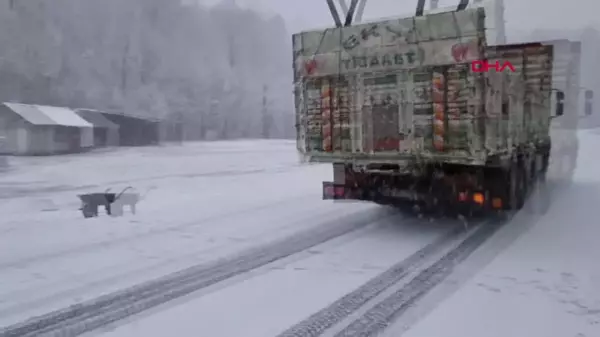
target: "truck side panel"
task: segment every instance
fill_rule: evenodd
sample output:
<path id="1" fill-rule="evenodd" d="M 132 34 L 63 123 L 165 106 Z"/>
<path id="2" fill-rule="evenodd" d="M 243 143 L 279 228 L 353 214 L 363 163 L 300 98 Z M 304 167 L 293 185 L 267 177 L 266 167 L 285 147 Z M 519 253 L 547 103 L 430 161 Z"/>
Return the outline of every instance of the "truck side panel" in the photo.
<path id="1" fill-rule="evenodd" d="M 487 47 L 487 56 L 490 63 L 497 62 L 503 63 L 508 62 L 513 66 L 515 71 L 506 71 L 501 74 L 506 79 L 503 93 L 504 101 L 508 103 L 504 107 L 502 113 L 502 126 L 509 146 L 527 146 L 548 141 L 548 132 L 552 107 L 551 103 L 553 47 L 535 43 Z"/>

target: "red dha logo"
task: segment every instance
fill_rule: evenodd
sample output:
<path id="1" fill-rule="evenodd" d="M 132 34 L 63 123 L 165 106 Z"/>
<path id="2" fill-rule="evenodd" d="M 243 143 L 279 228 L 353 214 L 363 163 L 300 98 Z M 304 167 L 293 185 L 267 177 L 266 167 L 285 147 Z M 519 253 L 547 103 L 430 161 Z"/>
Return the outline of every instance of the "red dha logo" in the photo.
<path id="1" fill-rule="evenodd" d="M 489 72 L 489 71 L 492 66 L 494 68 L 496 72 L 501 72 L 505 70 L 507 68 L 509 68 L 511 72 L 515 72 L 515 68 L 509 61 L 505 61 L 501 66 L 499 61 L 496 61 L 494 65 L 490 65 L 487 60 L 476 60 L 471 62 L 471 70 L 474 72 Z"/>

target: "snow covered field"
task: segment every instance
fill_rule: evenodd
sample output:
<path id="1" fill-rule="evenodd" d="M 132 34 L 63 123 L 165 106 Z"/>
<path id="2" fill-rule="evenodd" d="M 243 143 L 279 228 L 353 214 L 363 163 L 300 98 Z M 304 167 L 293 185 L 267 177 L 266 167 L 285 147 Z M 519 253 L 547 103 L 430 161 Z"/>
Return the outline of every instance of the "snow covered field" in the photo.
<path id="1" fill-rule="evenodd" d="M 186 268 L 257 247 L 309 230 L 357 221 L 358 228 L 312 248 L 236 276 L 93 333 L 108 336 L 232 336 L 257 337 L 276 336 L 368 282 L 436 240 L 440 240 L 453 225 L 449 222 L 428 223 L 367 204 L 337 204 L 321 201 L 320 182 L 330 178 L 331 166 L 299 164 L 292 141 L 244 141 L 191 144 L 158 148 L 125 149 L 117 152 L 46 158 L 13 158 L 13 170 L 0 178 L 0 312 L 0 327 Z M 555 196 L 551 210 L 540 218 L 523 211 L 451 271 L 451 275 L 409 307 L 385 331 L 385 336 L 433 337 L 474 336 L 600 336 L 600 250 L 594 243 L 600 235 L 593 208 L 600 204 L 600 162 L 593 157 L 600 143 L 600 133 L 586 130 L 580 134 L 581 146 L 577 173 L 572 185 Z M 83 219 L 76 194 L 111 189 L 118 192 L 128 185 L 147 194 L 136 213 L 114 219 L 101 213 L 96 219 Z M 382 298 L 403 290 L 403 281 L 372 298 L 363 308 L 347 315 L 339 325 L 346 326 L 358 319 Z M 455 246 L 448 242 L 447 249 L 434 254 L 417 269 L 406 271 L 408 280 Z M 334 328 L 323 336 L 353 335 L 349 332 Z"/>
<path id="2" fill-rule="evenodd" d="M 12 158 L 14 170 L 0 178 L 0 185 L 6 198 L 0 199 L 0 276 L 0 326 L 146 280 L 271 241 L 343 216 L 375 208 L 370 205 L 334 205 L 320 201 L 319 182 L 330 175 L 330 167 L 298 164 L 293 144 L 288 142 L 228 142 L 154 148 L 131 149 L 112 153 L 42 158 Z M 148 188 L 153 188 L 140 203 L 136 216 L 126 212 L 124 217 L 114 218 L 104 215 L 102 209 L 98 218 L 83 219 L 76 194 L 96 191 L 101 192 L 110 187 L 117 192 L 129 185 L 145 193 Z"/>

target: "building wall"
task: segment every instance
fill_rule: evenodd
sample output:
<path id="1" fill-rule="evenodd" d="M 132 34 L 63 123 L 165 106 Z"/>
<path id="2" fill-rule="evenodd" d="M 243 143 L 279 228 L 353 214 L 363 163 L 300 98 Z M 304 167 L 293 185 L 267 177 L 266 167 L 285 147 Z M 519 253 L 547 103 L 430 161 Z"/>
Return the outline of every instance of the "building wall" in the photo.
<path id="1" fill-rule="evenodd" d="M 67 153 L 75 153 L 91 149 L 91 146 L 83 146 L 90 143 L 89 140 L 82 140 L 83 136 L 89 138 L 88 132 L 93 132 L 92 128 L 82 128 L 65 126 L 39 126 L 27 124 L 25 128 L 21 128 L 21 138 L 18 143 L 21 149 L 26 148 L 26 152 L 19 150 L 19 154 L 40 155 L 47 155 Z M 81 132 L 85 129 L 87 133 Z"/>
<path id="2" fill-rule="evenodd" d="M 5 154 L 11 154 L 15 152 L 17 148 L 17 136 L 15 128 L 16 124 L 18 121 L 14 115 L 7 109 L 3 106 L 0 106 L 0 153 Z"/>
<path id="3" fill-rule="evenodd" d="M 39 126 L 26 123 L 24 128 L 20 128 L 19 133 L 22 135 L 19 138 L 20 149 L 18 154 L 25 155 L 45 155 L 54 153 L 55 149 L 55 145 L 53 141 L 54 131 L 55 131 L 53 126 Z"/>
<path id="4" fill-rule="evenodd" d="M 120 140 L 119 129 L 112 129 L 112 128 L 108 130 L 108 137 L 107 146 L 119 146 L 120 144 Z"/>
<path id="5" fill-rule="evenodd" d="M 2 154 L 22 155 L 40 155 L 51 154 L 53 150 L 52 141 L 52 137 L 53 131 L 51 127 L 45 126 L 35 126 L 23 121 L 20 123 L 14 123 L 8 128 L 4 130 L 5 139 L 3 145 L 0 149 Z"/>
<path id="6" fill-rule="evenodd" d="M 52 151 L 52 131 L 51 127 L 45 126 L 36 126 L 29 123 L 9 109 L 2 105 L 0 108 L 0 137 L 3 137 L 3 145 L 0 149 L 0 153 L 7 154 L 23 155 L 34 154 L 45 154 Z"/>
<path id="7" fill-rule="evenodd" d="M 106 113 L 104 116 L 119 126 L 119 140 L 121 146 L 141 146 L 159 144 L 160 138 L 159 123 L 128 116 L 111 114 Z"/>
<path id="8" fill-rule="evenodd" d="M 23 137 L 23 133 L 24 131 L 26 136 L 26 130 L 17 127 L 5 130 L 4 135 L 4 140 L 2 146 L 0 150 L 2 154 L 13 154 L 26 153 L 27 145 L 27 137 Z"/>
<path id="9" fill-rule="evenodd" d="M 101 127 L 94 127 L 93 131 L 94 135 L 93 134 L 94 140 L 94 147 L 108 147 L 119 146 L 119 133 L 118 129 Z"/>
<path id="10" fill-rule="evenodd" d="M 80 130 L 78 130 L 80 134 L 80 147 L 84 149 L 88 148 L 92 148 L 94 145 L 94 128 L 90 127 L 84 127 L 80 128 L 77 128 Z"/>

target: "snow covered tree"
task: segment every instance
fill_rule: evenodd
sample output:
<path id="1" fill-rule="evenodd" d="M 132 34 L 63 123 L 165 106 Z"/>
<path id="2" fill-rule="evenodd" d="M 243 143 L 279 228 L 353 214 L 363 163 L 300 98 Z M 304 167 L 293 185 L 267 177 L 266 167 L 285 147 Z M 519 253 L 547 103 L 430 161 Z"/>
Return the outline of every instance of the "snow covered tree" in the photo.
<path id="1" fill-rule="evenodd" d="M 271 92 L 280 106 L 273 110 L 292 115 L 291 92 L 290 41 L 281 18 L 266 18 L 255 12 L 237 7 L 234 2 L 226 2 L 209 9 L 193 2 L 184 3 L 172 0 L 36 0 L 20 1 L 0 0 L 0 42 L 4 46 L 0 51 L 0 100 L 115 110 L 156 117 L 186 119 L 189 128 L 213 128 L 223 138 L 260 136 L 261 92 L 264 83 L 280 90 Z M 187 132 L 195 138 L 204 136 L 205 131 Z M 217 113 L 212 119 L 207 116 Z"/>

